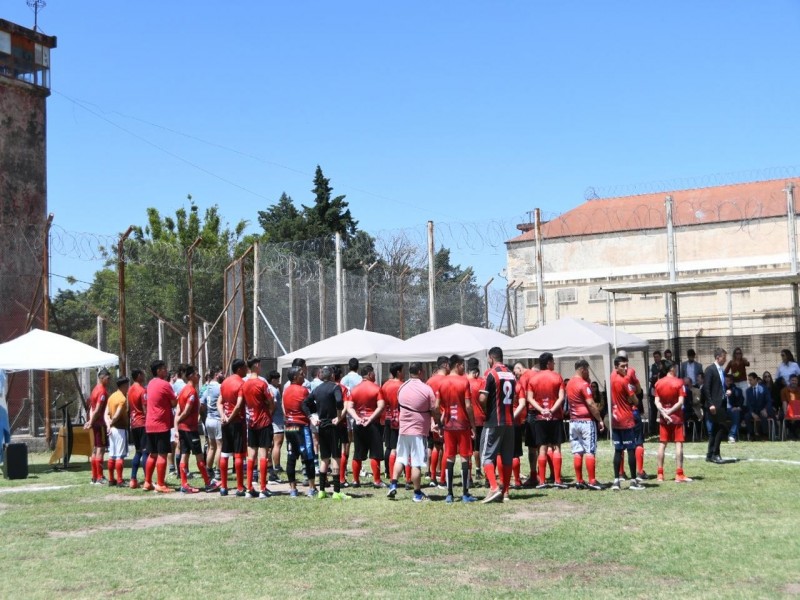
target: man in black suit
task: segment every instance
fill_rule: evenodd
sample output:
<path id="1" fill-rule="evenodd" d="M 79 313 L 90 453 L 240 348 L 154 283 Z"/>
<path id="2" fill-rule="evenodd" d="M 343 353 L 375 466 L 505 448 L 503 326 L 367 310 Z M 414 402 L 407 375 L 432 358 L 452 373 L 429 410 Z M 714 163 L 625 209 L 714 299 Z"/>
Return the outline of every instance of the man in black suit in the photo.
<path id="1" fill-rule="evenodd" d="M 724 367 L 727 356 L 726 350 L 717 347 L 714 351 L 714 362 L 704 371 L 704 383 L 701 391 L 704 409 L 710 419 L 712 426 L 710 431 L 706 461 L 721 464 L 725 462 L 720 456 L 720 445 L 726 431 L 725 423 L 727 416 L 727 402 L 725 384 Z"/>

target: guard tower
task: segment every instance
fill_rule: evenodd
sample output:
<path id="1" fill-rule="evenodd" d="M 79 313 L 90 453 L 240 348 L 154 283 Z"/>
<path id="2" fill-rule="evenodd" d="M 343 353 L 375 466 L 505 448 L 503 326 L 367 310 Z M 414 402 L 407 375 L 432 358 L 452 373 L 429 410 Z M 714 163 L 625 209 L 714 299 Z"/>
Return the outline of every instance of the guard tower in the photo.
<path id="1" fill-rule="evenodd" d="M 50 94 L 50 52 L 56 45 L 56 38 L 0 19 L 0 344 L 26 332 L 29 326 L 42 327 L 44 311 L 45 285 L 45 231 L 47 223 L 46 164 L 46 99 Z M 10 418 L 13 422 L 22 407 L 14 404 L 34 395 L 24 374 L 16 375 L 8 396 Z"/>

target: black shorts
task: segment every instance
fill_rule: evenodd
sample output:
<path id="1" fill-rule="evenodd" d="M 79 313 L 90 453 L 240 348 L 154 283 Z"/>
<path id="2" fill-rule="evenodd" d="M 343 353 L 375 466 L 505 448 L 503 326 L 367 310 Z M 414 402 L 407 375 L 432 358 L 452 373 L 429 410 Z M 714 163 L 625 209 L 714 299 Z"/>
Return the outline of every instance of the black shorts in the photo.
<path id="1" fill-rule="evenodd" d="M 564 440 L 563 420 L 536 420 L 534 425 L 536 441 L 541 445 L 555 446 L 563 444 Z"/>
<path id="2" fill-rule="evenodd" d="M 147 436 L 146 431 L 144 427 L 138 427 L 131 429 L 131 442 L 134 446 L 136 453 L 140 453 L 147 450 Z"/>
<path id="3" fill-rule="evenodd" d="M 181 454 L 188 454 L 190 453 L 196 455 L 202 454 L 202 448 L 198 431 L 188 431 L 178 430 L 179 436 L 180 450 Z"/>
<path id="4" fill-rule="evenodd" d="M 268 426 L 260 429 L 248 429 L 248 448 L 264 448 L 268 449 L 272 447 L 273 439 L 273 431 L 272 424 Z"/>
<path id="5" fill-rule="evenodd" d="M 384 430 L 384 445 L 387 451 L 396 450 L 399 436 L 399 429 L 394 429 L 388 424 L 386 424 Z"/>
<path id="6" fill-rule="evenodd" d="M 381 432 L 378 424 L 374 422 L 367 426 L 356 425 L 354 432 L 354 437 L 355 447 L 354 456 L 355 460 L 365 460 L 369 454 L 370 459 L 383 459 L 383 444 Z"/>
<path id="7" fill-rule="evenodd" d="M 172 451 L 171 440 L 171 433 L 168 429 L 168 431 L 153 433 L 147 433 L 147 450 L 150 455 L 168 454 Z"/>
<path id="8" fill-rule="evenodd" d="M 539 445 L 538 441 L 536 437 L 535 428 L 535 421 L 526 421 L 525 426 L 525 432 L 524 436 L 525 440 L 525 445 L 530 449 L 537 447 Z"/>
<path id="9" fill-rule="evenodd" d="M 473 442 L 473 448 L 480 456 L 482 439 L 483 426 L 475 426 L 475 438 Z"/>
<path id="10" fill-rule="evenodd" d="M 222 445 L 221 452 L 228 455 L 235 454 L 243 454 L 245 451 L 244 429 L 241 422 L 223 424 L 221 428 L 222 432 Z"/>
<path id="11" fill-rule="evenodd" d="M 337 430 L 338 428 L 332 425 L 320 427 L 318 433 L 319 457 L 322 460 L 327 460 L 333 457 L 338 459 L 341 453 L 340 435 Z"/>
<path id="12" fill-rule="evenodd" d="M 286 425 L 284 432 L 287 443 L 287 454 L 289 459 L 308 461 L 313 461 L 315 457 L 314 453 L 313 440 L 311 432 L 309 427 L 304 425 Z"/>
<path id="13" fill-rule="evenodd" d="M 350 443 L 350 433 L 347 427 L 338 425 L 335 428 L 339 447 L 341 452 L 341 448 L 343 448 Z"/>
<path id="14" fill-rule="evenodd" d="M 634 436 L 634 447 L 644 446 L 644 425 L 641 418 L 636 418 L 635 423 L 633 430 Z"/>
<path id="15" fill-rule="evenodd" d="M 521 457 L 523 454 L 523 441 L 524 437 L 525 425 L 524 424 L 520 425 L 514 425 L 514 457 Z"/>

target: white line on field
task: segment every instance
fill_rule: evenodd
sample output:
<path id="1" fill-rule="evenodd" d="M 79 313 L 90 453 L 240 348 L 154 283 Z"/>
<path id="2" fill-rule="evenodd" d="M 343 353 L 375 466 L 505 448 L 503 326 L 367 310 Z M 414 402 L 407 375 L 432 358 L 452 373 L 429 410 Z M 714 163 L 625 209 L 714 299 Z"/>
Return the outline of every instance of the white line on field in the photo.
<path id="1" fill-rule="evenodd" d="M 27 486 L 22 486 L 4 489 L 0 489 L 0 494 L 5 493 L 34 492 L 45 491 L 51 491 L 75 487 L 74 485 L 48 486 L 31 485 Z"/>

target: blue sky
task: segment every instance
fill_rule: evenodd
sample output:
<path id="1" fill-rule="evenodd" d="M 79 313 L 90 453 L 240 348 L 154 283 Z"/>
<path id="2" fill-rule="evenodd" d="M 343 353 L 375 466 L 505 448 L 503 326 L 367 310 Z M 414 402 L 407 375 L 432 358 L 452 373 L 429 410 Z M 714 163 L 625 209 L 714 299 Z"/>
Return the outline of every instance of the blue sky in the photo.
<path id="1" fill-rule="evenodd" d="M 796 62 L 800 4 L 793 0 L 678 2 L 281 2 L 139 1 L 49 0 L 39 19 L 44 32 L 59 38 L 52 56 L 53 94 L 48 101 L 48 202 L 57 225 L 67 230 L 117 235 L 133 223 L 143 223 L 148 205 L 173 214 L 190 192 L 201 209 L 216 203 L 230 222 L 247 219 L 256 227 L 256 215 L 286 192 L 298 203 L 310 203 L 313 171 L 319 163 L 337 192 L 345 194 L 361 227 L 374 234 L 405 227 L 423 233 L 426 220 L 460 225 L 477 235 L 482 223 L 500 221 L 510 233 L 526 212 L 538 206 L 549 216 L 580 204 L 588 187 L 609 191 L 653 181 L 675 182 L 675 187 L 693 187 L 716 173 L 764 172 L 775 167 L 800 165 Z M 469 249 L 443 228 L 439 242 L 456 247 L 454 262 L 475 265 L 480 284 L 505 266 L 505 249 L 495 227 L 481 249 Z M 101 262 L 69 260 L 54 253 L 52 272 L 89 280 Z M 30 27 L 34 17 L 24 0 L 2 0 L 0 16 Z"/>

